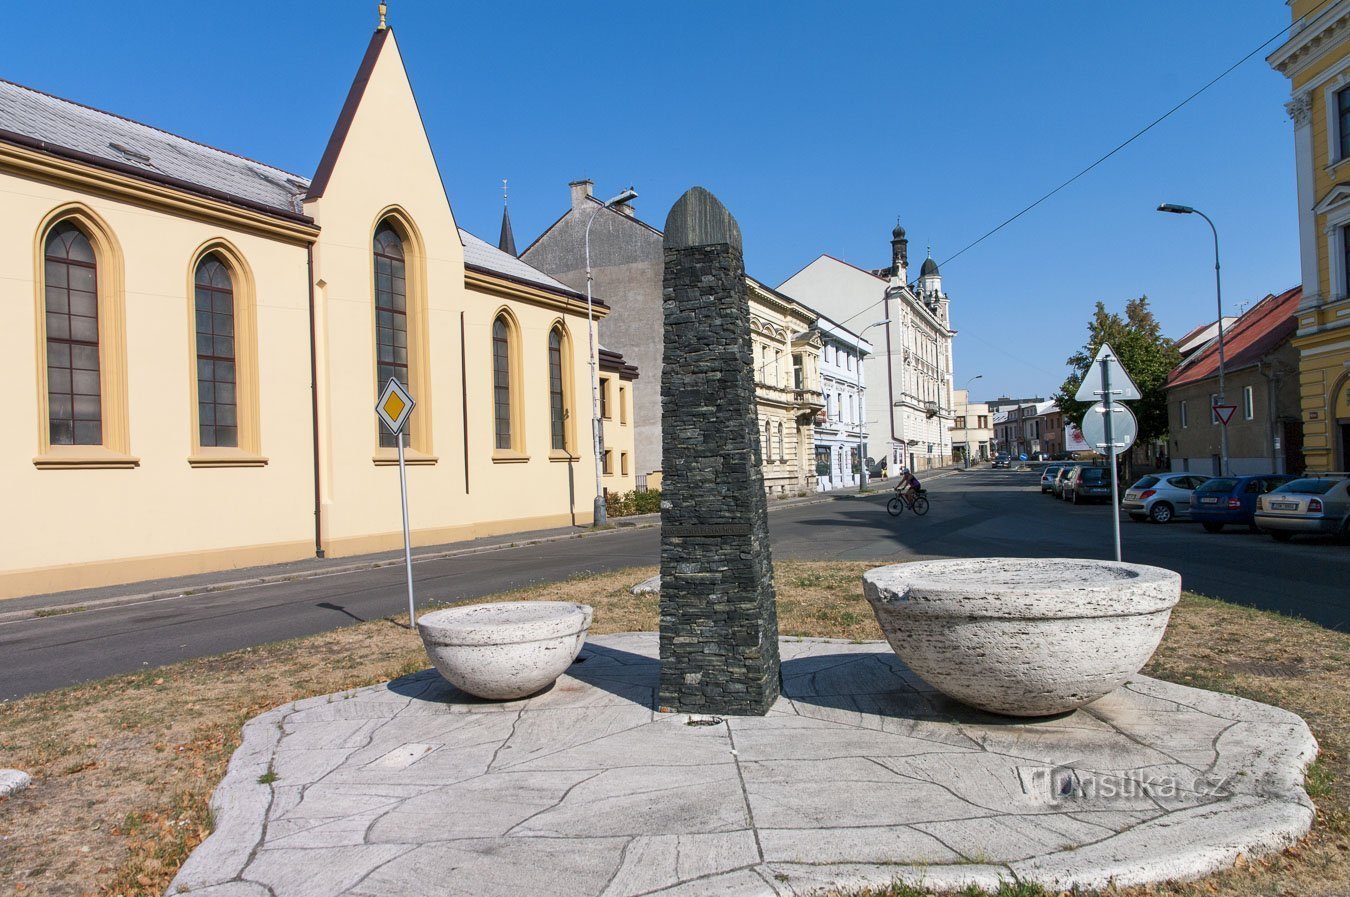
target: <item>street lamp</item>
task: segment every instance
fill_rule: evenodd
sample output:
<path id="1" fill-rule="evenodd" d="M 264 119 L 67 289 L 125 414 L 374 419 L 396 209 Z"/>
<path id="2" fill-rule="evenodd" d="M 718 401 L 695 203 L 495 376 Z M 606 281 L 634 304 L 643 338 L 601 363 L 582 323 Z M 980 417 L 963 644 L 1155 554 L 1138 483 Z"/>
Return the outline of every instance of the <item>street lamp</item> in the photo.
<path id="1" fill-rule="evenodd" d="M 602 426 L 599 409 L 598 358 L 596 347 L 592 292 L 592 273 L 589 243 L 589 233 L 596 216 L 601 210 L 630 202 L 638 196 L 632 186 L 597 207 L 588 220 L 585 230 L 586 293 L 588 321 L 588 342 L 591 374 L 593 447 L 595 456 L 596 488 L 593 512 L 593 526 L 606 525 L 607 517 L 602 483 L 603 471 L 603 445 Z"/>
<path id="2" fill-rule="evenodd" d="M 866 488 L 867 470 L 865 451 L 865 439 L 866 417 L 864 397 L 865 391 L 861 376 L 863 364 L 861 354 L 861 346 L 859 346 L 860 352 L 856 369 L 858 374 L 857 383 L 858 406 L 859 474 L 859 493 L 864 492 Z M 863 335 L 872 328 L 889 324 L 891 319 L 887 318 L 868 325 L 861 330 L 858 335 L 861 343 Z"/>
<path id="3" fill-rule="evenodd" d="M 1226 405 L 1225 388 L 1225 349 L 1221 289 L 1219 250 L 1217 231 L 1211 219 L 1198 209 L 1180 204 L 1164 203 L 1158 206 L 1157 211 L 1178 214 L 1196 214 L 1203 218 L 1209 225 L 1213 234 L 1215 255 L 1216 298 L 1218 315 L 1217 320 L 1218 362 L 1218 393 L 1215 405 Z M 1226 476 L 1229 472 L 1228 428 L 1225 423 L 1221 432 L 1221 473 Z M 1211 411 L 1212 416 L 1218 414 L 1212 406 Z"/>
<path id="4" fill-rule="evenodd" d="M 970 462 L 970 448 L 968 440 L 968 421 L 970 401 L 969 388 L 970 384 L 975 380 L 983 378 L 983 375 L 975 375 L 968 380 L 963 388 L 966 396 L 963 419 L 963 440 L 965 468 L 969 470 Z"/>

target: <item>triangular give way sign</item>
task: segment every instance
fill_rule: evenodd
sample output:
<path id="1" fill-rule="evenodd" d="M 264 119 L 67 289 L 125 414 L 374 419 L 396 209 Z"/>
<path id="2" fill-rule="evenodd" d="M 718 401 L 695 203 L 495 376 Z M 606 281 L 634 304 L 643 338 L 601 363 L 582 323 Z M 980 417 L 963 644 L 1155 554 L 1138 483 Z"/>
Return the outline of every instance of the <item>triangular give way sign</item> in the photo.
<path id="1" fill-rule="evenodd" d="M 1110 398 L 1114 401 L 1132 401 L 1141 399 L 1141 393 L 1132 379 L 1120 363 L 1114 352 L 1108 344 L 1102 343 L 1074 398 L 1082 402 L 1094 402 L 1107 400 L 1105 380 L 1109 379 Z"/>

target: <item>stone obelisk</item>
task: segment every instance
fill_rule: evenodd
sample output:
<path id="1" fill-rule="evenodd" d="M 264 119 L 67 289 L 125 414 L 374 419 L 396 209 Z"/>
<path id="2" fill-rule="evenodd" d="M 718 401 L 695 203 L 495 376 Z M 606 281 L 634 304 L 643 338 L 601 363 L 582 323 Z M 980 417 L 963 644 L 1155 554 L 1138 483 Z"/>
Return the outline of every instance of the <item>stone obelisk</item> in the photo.
<path id="1" fill-rule="evenodd" d="M 680 198 L 667 217 L 664 237 L 662 419 L 663 448 L 659 708 L 669 711 L 720 714 L 764 715 L 780 692 L 777 621 L 757 418 L 749 310 L 740 231 L 735 219 L 709 191 L 695 186 Z"/>

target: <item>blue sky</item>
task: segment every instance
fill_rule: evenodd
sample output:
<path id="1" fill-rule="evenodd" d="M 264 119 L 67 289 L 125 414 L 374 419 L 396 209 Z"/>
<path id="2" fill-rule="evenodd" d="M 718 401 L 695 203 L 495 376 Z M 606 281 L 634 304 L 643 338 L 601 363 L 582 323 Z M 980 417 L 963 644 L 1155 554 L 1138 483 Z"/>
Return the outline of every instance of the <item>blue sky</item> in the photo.
<path id="1" fill-rule="evenodd" d="M 868 268 L 888 262 L 890 229 L 900 215 L 917 260 L 930 240 L 940 262 L 1129 136 L 1288 24 L 1288 7 L 1278 0 L 1089 2 L 932 2 L 449 3 L 430 0 L 391 0 L 390 12 L 459 224 L 494 241 L 500 221 L 500 178 L 509 178 L 517 242 L 522 248 L 567 207 L 567 181 L 590 176 L 605 196 L 635 184 L 639 215 L 659 226 L 679 193 L 695 183 L 712 189 L 741 221 L 749 272 L 775 285 L 824 251 Z M 1114 308 L 1147 293 L 1167 331 L 1175 337 L 1214 315 L 1212 242 L 1203 220 L 1153 212 L 1161 200 L 1204 209 L 1220 228 L 1226 311 L 1295 284 L 1299 278 L 1292 127 L 1284 111 L 1288 83 L 1263 62 L 1277 41 L 1163 124 L 1036 210 L 942 269 L 952 301 L 958 386 L 973 376 L 975 397 L 1054 391 L 1098 298 Z M 0 76 L 306 174 L 315 167 L 375 22 L 375 0 L 278 0 L 274 2 L 121 4 L 78 0 L 29 9 L 29 24 L 0 33 Z"/>

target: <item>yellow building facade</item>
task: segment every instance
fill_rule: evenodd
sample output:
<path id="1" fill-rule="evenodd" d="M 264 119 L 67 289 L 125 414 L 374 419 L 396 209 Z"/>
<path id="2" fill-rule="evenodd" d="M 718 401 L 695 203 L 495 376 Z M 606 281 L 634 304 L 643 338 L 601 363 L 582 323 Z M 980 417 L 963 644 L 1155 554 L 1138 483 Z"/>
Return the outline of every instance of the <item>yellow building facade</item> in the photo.
<path id="1" fill-rule="evenodd" d="M 1292 98 L 1286 107 L 1294 124 L 1303 298 L 1296 312 L 1298 327 L 1292 343 L 1299 353 L 1299 372 L 1303 425 L 1303 453 L 1309 471 L 1350 471 L 1350 0 L 1289 0 L 1294 22 L 1287 42 L 1267 58 L 1272 67 L 1290 79 Z"/>
<path id="2" fill-rule="evenodd" d="M 399 547 L 402 540 L 395 442 L 379 429 L 373 410 L 378 388 L 396 375 L 416 398 L 407 451 L 412 541 L 420 545 L 589 521 L 597 481 L 590 429 L 585 297 L 457 227 L 392 30 L 381 28 L 373 36 L 323 158 L 312 180 L 6 82 L 0 82 L 0 279 L 0 367 L 14 388 L 0 396 L 0 460 L 8 508 L 0 540 L 0 598 L 323 556 L 341 556 Z M 619 359 L 614 380 L 637 375 Z"/>
<path id="3" fill-rule="evenodd" d="M 766 494 L 783 497 L 816 490 L 814 427 L 816 415 L 825 408 L 820 375 L 821 338 L 814 328 L 819 316 L 807 307 L 747 276 L 752 351 L 755 365 L 756 405 L 761 445 L 761 465 Z"/>

